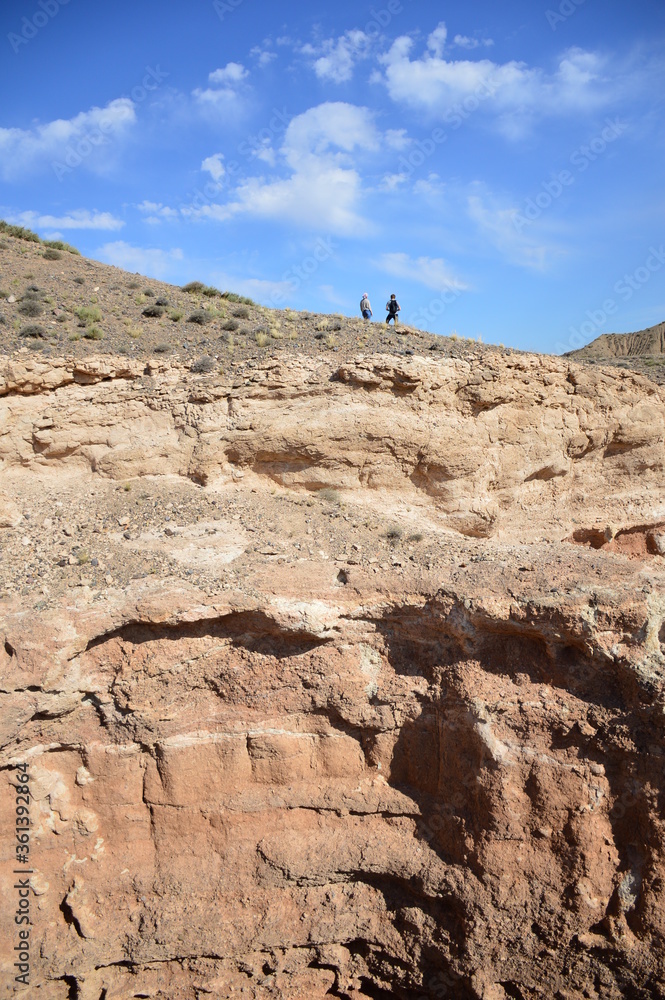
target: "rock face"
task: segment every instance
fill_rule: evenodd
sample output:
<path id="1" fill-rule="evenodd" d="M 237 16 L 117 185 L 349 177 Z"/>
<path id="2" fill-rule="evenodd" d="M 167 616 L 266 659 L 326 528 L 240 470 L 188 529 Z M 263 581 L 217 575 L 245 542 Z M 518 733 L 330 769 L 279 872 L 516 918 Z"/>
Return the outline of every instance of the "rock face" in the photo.
<path id="1" fill-rule="evenodd" d="M 657 355 L 665 353 L 665 322 L 639 332 L 628 334 L 603 334 L 585 346 L 566 355 L 567 357 L 583 359 L 594 358 L 624 358 Z"/>
<path id="2" fill-rule="evenodd" d="M 234 539 L 220 543 L 205 587 L 176 567 L 168 577 L 135 579 L 123 587 L 64 587 L 56 597 L 16 591 L 5 596 L 1 663 L 3 908 L 0 959 L 12 996 L 17 897 L 16 787 L 24 764 L 30 775 L 31 996 L 45 1000 L 118 1000 L 132 997 L 375 998 L 657 998 L 665 996 L 664 672 L 665 608 L 663 399 L 657 386 L 623 372 L 583 369 L 565 360 L 497 355 L 492 362 L 359 357 L 338 367 L 316 360 L 242 368 L 232 376 L 189 376 L 181 368 L 112 361 L 6 363 L 2 392 L 3 551 L 30 550 L 29 524 L 15 522 L 26 492 L 50 498 L 58 482 L 70 534 L 89 483 L 172 481 L 216 497 L 230 519 L 239 497 L 246 506 Z M 437 560 L 419 563 L 417 545 L 393 539 L 390 557 L 363 535 L 370 514 L 389 509 L 436 540 Z M 279 498 L 307 498 L 307 528 L 268 546 L 268 521 Z M 335 536 L 346 529 L 317 506 L 325 488 L 340 493 L 339 522 L 355 517 L 355 550 L 330 558 Z M 109 537 L 106 559 L 117 576 L 126 542 Z M 208 554 L 206 535 L 189 534 L 187 543 Z"/>

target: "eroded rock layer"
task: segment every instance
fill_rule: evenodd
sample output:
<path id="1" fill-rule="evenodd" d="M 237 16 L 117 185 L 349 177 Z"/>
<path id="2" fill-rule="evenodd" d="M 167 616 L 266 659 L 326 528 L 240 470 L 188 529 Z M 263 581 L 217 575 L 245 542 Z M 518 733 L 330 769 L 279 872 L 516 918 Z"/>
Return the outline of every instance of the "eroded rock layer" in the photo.
<path id="1" fill-rule="evenodd" d="M 232 997 L 452 997 L 473 1000 L 665 997 L 665 828 L 662 820 L 665 603 L 663 548 L 663 402 L 655 386 L 623 373 L 581 369 L 556 359 L 498 357 L 494 365 L 375 357 L 331 368 L 320 362 L 253 368 L 232 379 L 188 376 L 171 365 L 147 372 L 100 361 L 82 368 L 14 364 L 5 375 L 3 436 L 6 552 L 34 545 L 20 499 L 34 489 L 50 499 L 57 476 L 67 484 L 67 531 L 76 523 L 76 502 L 94 482 L 181 476 L 202 496 L 213 489 L 227 520 L 217 549 L 207 534 L 188 533 L 189 569 L 114 585 L 71 584 L 33 599 L 29 591 L 6 594 L 1 657 L 3 899 L 15 901 L 14 805 L 18 763 L 29 763 L 32 797 L 31 873 L 33 954 L 29 995 L 41 1000 Z M 419 562 L 417 541 L 368 541 L 365 515 L 384 509 L 430 537 L 437 554 Z M 264 542 L 278 498 L 308 497 L 307 524 L 274 548 Z M 116 578 L 128 548 L 150 542 L 131 528 L 107 535 L 105 559 Z M 13 907 L 4 907 L 0 954 L 10 996 L 15 931 Z M 328 515 L 316 499 L 323 487 L 340 491 L 342 507 Z M 168 523 L 164 547 L 189 527 Z M 238 495 L 247 505 L 240 523 L 230 519 Z M 343 554 L 332 551 L 354 517 Z M 197 553 L 208 576 L 196 579 Z"/>

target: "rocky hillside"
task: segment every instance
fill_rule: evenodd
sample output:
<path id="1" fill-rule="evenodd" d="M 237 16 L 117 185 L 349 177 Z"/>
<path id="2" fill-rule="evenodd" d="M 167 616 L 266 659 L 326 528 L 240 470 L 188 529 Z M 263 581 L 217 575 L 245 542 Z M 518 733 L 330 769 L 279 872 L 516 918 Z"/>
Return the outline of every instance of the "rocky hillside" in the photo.
<path id="1" fill-rule="evenodd" d="M 407 324 L 386 328 L 377 309 L 377 322 L 365 323 L 361 318 L 264 308 L 241 296 L 194 281 L 182 288 L 132 274 L 78 255 L 0 232 L 0 351 L 11 354 L 22 350 L 48 357 L 63 355 L 81 359 L 100 354 L 136 358 L 166 357 L 213 370 L 253 357 L 320 355 L 330 352 L 347 356 L 366 348 L 407 355 L 437 350 L 454 357 L 462 356 L 472 346 L 475 352 L 498 350 L 458 338 L 444 338 L 414 329 Z"/>
<path id="2" fill-rule="evenodd" d="M 297 335 L 260 342 L 249 331 L 213 355 L 211 334 L 225 319 L 215 316 L 188 353 L 175 335 L 169 354 L 150 347 L 187 320 L 135 316 L 133 276 L 74 258 L 67 266 L 86 269 L 103 318 L 120 301 L 142 328 L 134 347 L 108 319 L 102 341 L 57 339 L 61 327 L 75 333 L 76 293 L 65 276 L 38 274 L 38 246 L 20 277 L 67 307 L 67 323 L 36 316 L 56 337 L 15 338 L 21 296 L 2 304 L 7 339 L 0 363 L 0 769 L 0 884 L 6 904 L 0 917 L 3 997 L 14 994 L 20 886 L 28 879 L 30 984 L 19 994 L 43 1000 L 199 1000 L 203 997 L 302 1000 L 377 998 L 483 1000 L 654 1000 L 665 996 L 665 828 L 662 821 L 665 689 L 665 402 L 660 386 L 630 371 L 443 340 L 435 353 L 418 331 L 363 345 L 364 326 L 344 319 L 330 347 L 322 317 L 261 313 L 261 324 L 279 321 Z M 139 280 L 154 296 L 226 312 L 243 305 L 258 325 L 259 307 Z M 27 848 L 18 809 L 27 782 L 31 827 Z M 7 256 L 1 273 L 9 289 L 20 264 Z"/>
<path id="3" fill-rule="evenodd" d="M 665 379 L 665 322 L 636 333 L 626 334 L 603 334 L 581 349 L 570 352 L 565 356 L 583 362 L 588 362 L 604 364 L 618 364 L 622 367 L 628 367 L 661 382 Z"/>

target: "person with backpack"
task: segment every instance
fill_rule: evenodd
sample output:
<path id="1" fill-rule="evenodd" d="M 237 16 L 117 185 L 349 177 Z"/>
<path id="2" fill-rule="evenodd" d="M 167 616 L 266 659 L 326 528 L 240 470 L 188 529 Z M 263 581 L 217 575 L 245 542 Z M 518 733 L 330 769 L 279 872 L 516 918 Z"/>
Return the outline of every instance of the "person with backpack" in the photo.
<path id="1" fill-rule="evenodd" d="M 397 315 L 401 308 L 398 302 L 397 302 L 395 294 L 391 294 L 389 301 L 386 304 L 386 309 L 388 313 L 386 320 L 386 325 L 390 324 L 391 318 L 394 322 L 394 326 L 397 327 L 398 323 Z"/>
<path id="2" fill-rule="evenodd" d="M 373 314 L 367 293 L 365 292 L 362 297 L 360 304 L 360 310 L 362 315 L 365 320 L 370 320 Z"/>

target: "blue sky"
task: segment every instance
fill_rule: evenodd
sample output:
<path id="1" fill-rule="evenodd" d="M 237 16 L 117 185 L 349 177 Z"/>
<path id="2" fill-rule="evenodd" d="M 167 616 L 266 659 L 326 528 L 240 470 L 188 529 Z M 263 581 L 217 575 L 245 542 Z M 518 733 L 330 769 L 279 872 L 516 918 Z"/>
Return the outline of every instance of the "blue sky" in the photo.
<path id="1" fill-rule="evenodd" d="M 665 123 L 665 6 L 661 0 L 520 0 L 437 3 L 421 0 L 376 0 L 375 4 L 268 3 L 264 0 L 181 0 L 87 4 L 80 0 L 22 0 L 1 10 L 0 215 L 49 237 L 59 235 L 93 258 L 176 283 L 197 279 L 246 294 L 267 305 L 354 314 L 362 291 L 369 292 L 377 320 L 390 293 L 397 292 L 404 320 L 431 329 L 549 353 L 572 349 L 604 332 L 638 330 L 665 320 Z"/>

